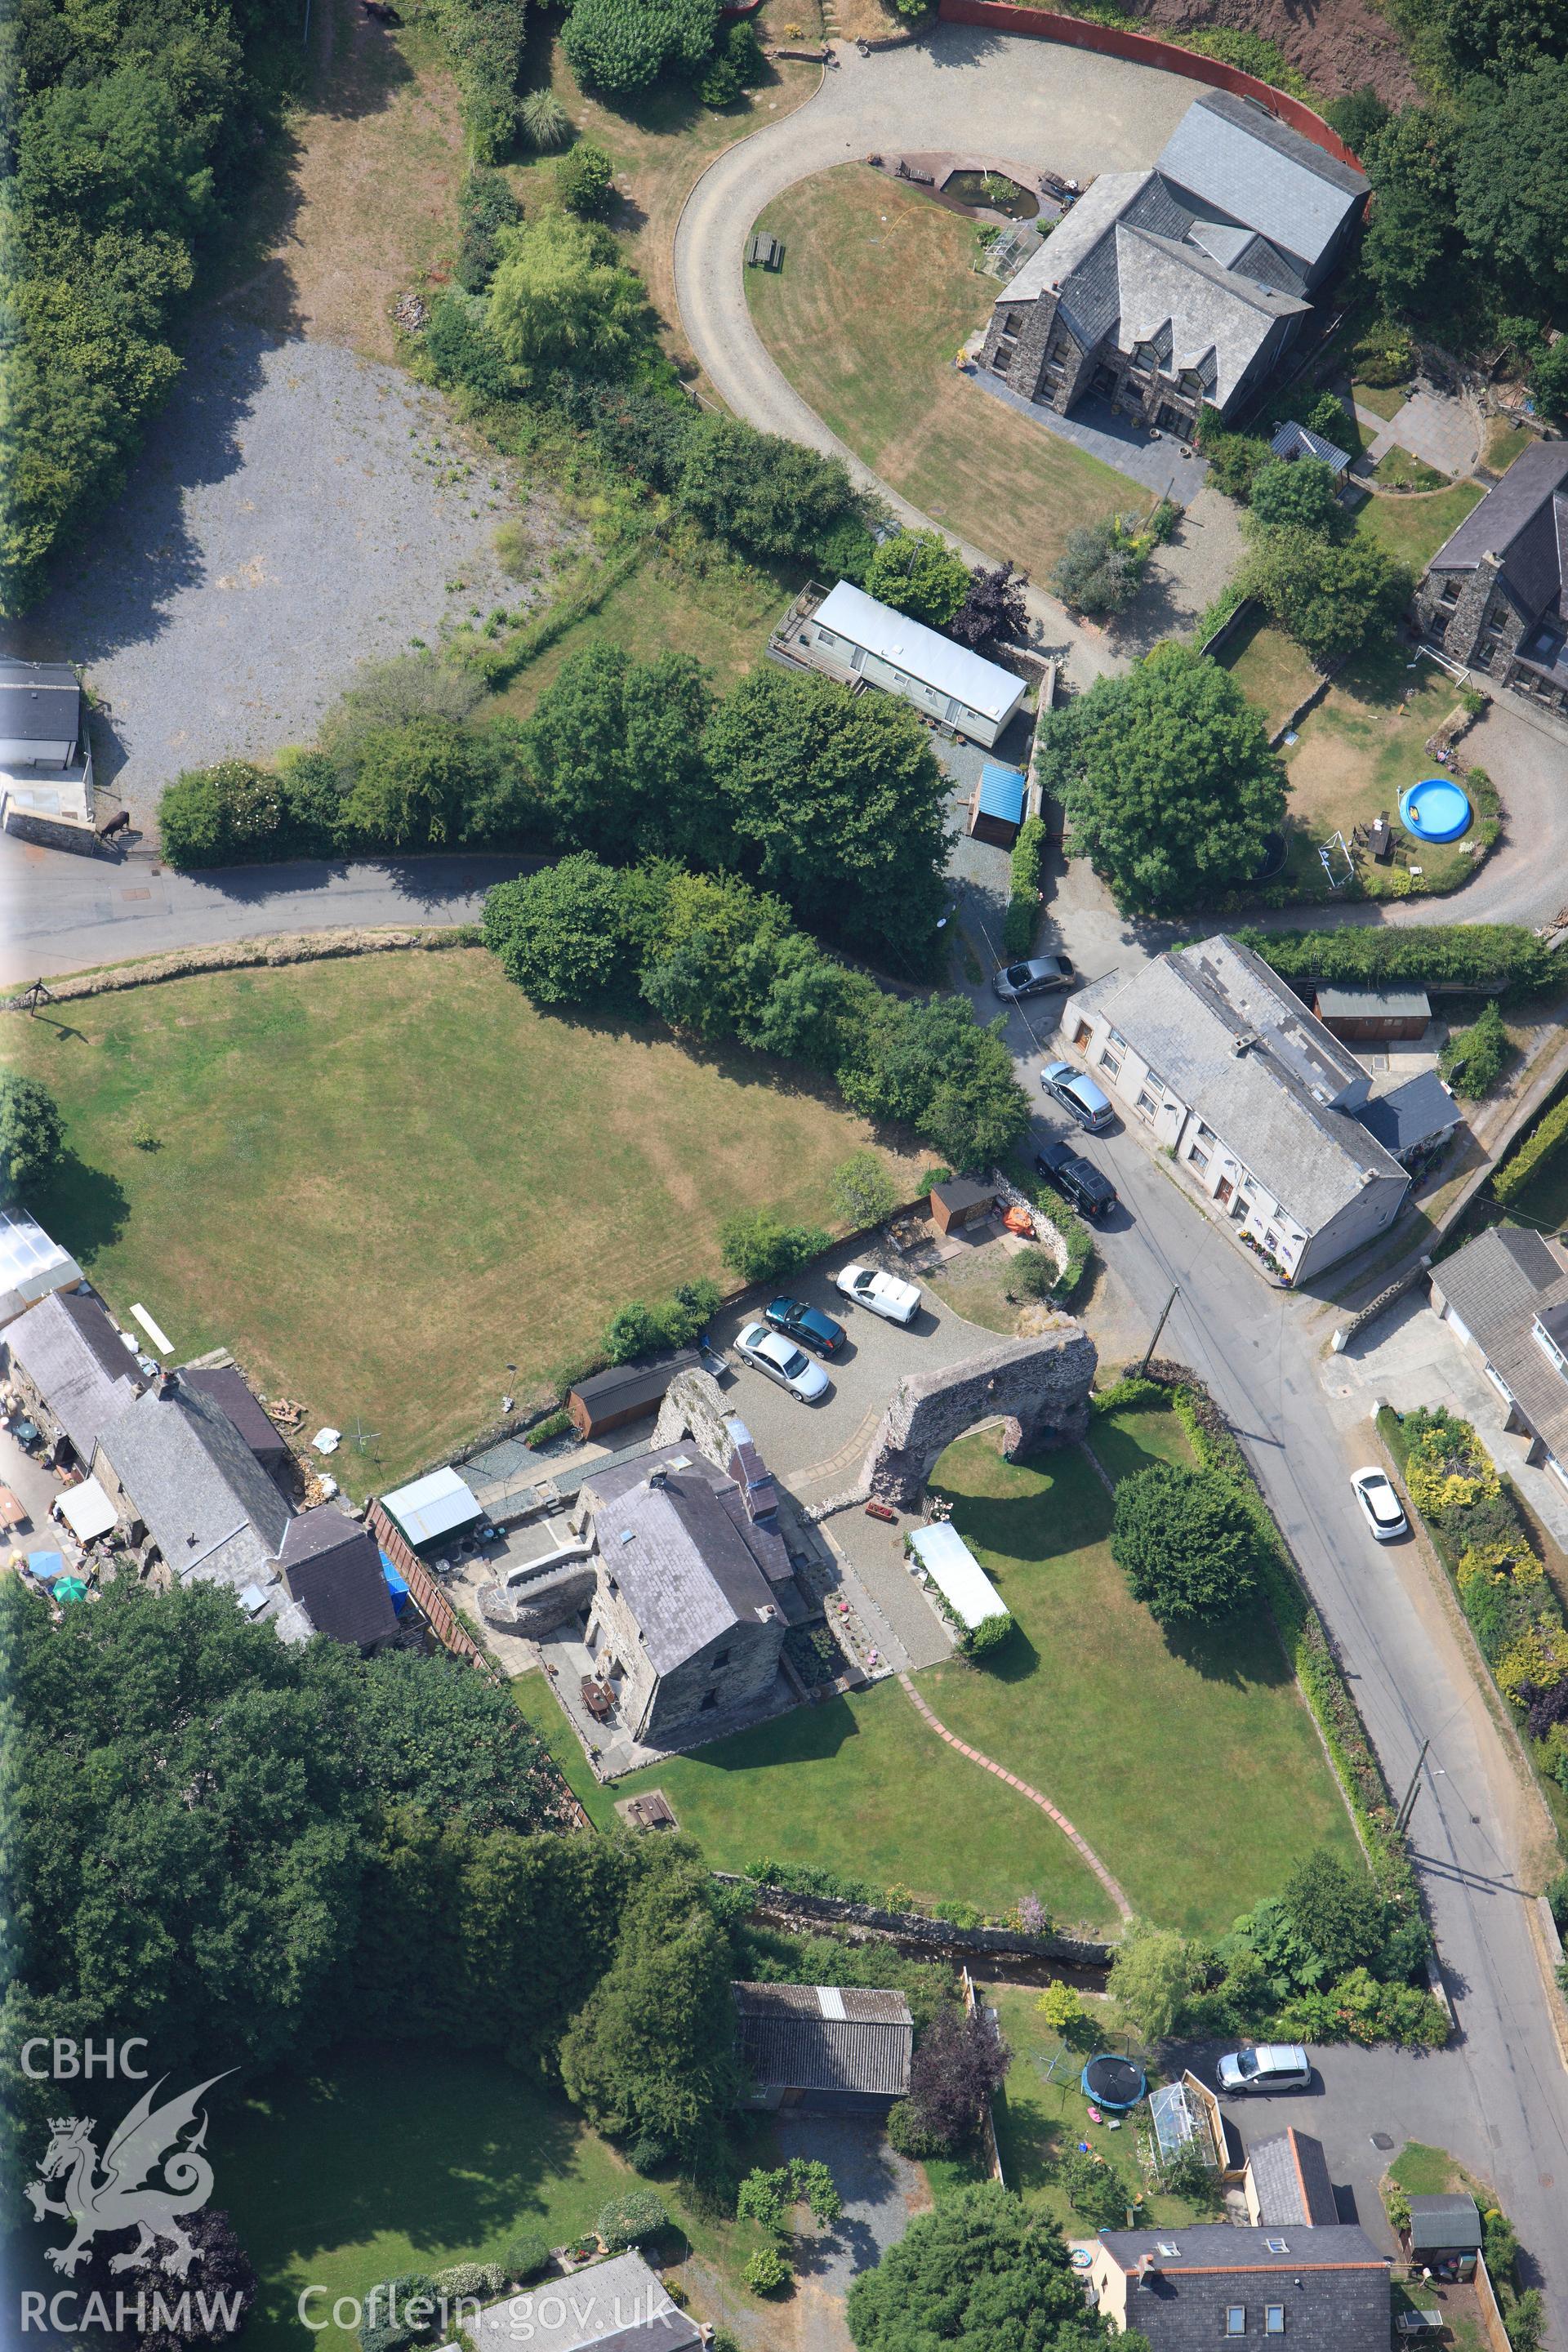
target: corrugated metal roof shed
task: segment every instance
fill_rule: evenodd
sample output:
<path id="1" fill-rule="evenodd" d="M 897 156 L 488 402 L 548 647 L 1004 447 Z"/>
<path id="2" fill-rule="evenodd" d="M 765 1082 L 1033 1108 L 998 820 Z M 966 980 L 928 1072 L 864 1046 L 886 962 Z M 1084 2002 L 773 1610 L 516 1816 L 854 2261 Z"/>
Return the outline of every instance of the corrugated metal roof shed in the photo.
<path id="1" fill-rule="evenodd" d="M 1025 690 L 1021 679 L 870 596 L 843 580 L 831 590 L 813 617 L 816 626 L 839 633 L 853 645 L 863 646 L 920 682 L 939 689 L 984 717 L 999 723 L 1016 707 Z"/>
<path id="2" fill-rule="evenodd" d="M 1288 459 L 1309 456 L 1329 465 L 1336 475 L 1342 473 L 1351 464 L 1348 454 L 1319 434 L 1294 420 L 1280 424 L 1270 443 L 1271 455 Z"/>
<path id="3" fill-rule="evenodd" d="M 383 1506 L 416 1549 L 477 1523 L 484 1515 L 470 1488 L 452 1467 L 444 1467 L 382 1497 Z"/>
<path id="4" fill-rule="evenodd" d="M 980 814 L 1014 824 L 1021 824 L 1025 808 L 1026 779 L 1018 770 L 988 761 L 983 766 L 979 792 Z"/>
<path id="5" fill-rule="evenodd" d="M 1008 1613 L 1004 1600 L 952 1526 L 945 1521 L 917 1529 L 909 1539 L 915 1556 L 932 1579 L 960 1622 L 971 1632 L 986 1619 Z"/>

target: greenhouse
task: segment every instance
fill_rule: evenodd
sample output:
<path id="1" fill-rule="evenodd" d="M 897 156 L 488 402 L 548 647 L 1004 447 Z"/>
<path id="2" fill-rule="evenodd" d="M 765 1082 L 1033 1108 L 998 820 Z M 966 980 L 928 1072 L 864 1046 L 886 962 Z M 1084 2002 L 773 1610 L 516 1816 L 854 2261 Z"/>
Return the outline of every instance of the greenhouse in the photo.
<path id="1" fill-rule="evenodd" d="M 1191 2095 L 1184 2082 L 1173 2082 L 1152 2091 L 1149 2100 L 1157 2160 L 1162 2171 L 1190 2147 L 1195 2148 L 1206 2168 L 1218 2169 L 1218 2158 L 1208 2116 Z"/>

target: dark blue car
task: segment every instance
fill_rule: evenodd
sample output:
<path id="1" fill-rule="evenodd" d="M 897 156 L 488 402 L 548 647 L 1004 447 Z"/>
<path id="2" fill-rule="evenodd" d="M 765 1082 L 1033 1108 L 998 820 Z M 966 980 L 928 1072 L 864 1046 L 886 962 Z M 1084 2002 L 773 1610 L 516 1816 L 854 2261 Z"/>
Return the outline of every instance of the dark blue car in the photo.
<path id="1" fill-rule="evenodd" d="M 778 1297 L 764 1308 L 764 1318 L 768 1325 L 823 1356 L 836 1355 L 846 1338 L 845 1328 L 834 1318 L 802 1301 Z"/>

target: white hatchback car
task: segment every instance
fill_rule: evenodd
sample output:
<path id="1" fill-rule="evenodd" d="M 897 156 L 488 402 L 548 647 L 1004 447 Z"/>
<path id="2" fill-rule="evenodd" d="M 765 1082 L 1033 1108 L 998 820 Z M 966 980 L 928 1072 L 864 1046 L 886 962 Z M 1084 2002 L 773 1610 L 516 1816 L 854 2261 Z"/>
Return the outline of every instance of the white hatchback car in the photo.
<path id="1" fill-rule="evenodd" d="M 836 1278 L 836 1286 L 840 1293 L 860 1306 L 889 1321 L 903 1325 L 910 1324 L 920 1308 L 922 1296 L 918 1286 L 877 1269 L 852 1264 L 842 1268 Z"/>
<path id="2" fill-rule="evenodd" d="M 736 1352 L 751 1366 L 786 1389 L 802 1402 L 812 1402 L 828 1393 L 832 1384 L 825 1370 L 790 1339 L 755 1321 L 743 1327 L 734 1341 Z"/>
<path id="3" fill-rule="evenodd" d="M 1352 1473 L 1352 1486 L 1371 1531 L 1377 1540 L 1386 1542 L 1406 1533 L 1408 1524 L 1393 1485 L 1382 1468 L 1369 1465 Z"/>

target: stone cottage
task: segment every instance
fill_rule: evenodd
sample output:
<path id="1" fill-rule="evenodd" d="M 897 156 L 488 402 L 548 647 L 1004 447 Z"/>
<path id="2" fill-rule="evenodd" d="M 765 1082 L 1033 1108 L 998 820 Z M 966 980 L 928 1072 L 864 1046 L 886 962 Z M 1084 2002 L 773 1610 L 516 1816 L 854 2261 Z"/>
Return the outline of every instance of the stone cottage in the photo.
<path id="1" fill-rule="evenodd" d="M 1066 414 L 1089 392 L 1161 431 L 1189 437 L 1205 404 L 1229 417 L 1261 386 L 1310 316 L 1312 295 L 1344 253 L 1369 190 L 1367 179 L 1246 98 L 1211 89 L 1193 104 L 1151 170 L 1100 174 L 1013 278 L 996 302 L 980 362 L 1026 398 Z"/>
<path id="2" fill-rule="evenodd" d="M 1568 442 L 1539 442 L 1525 449 L 1434 557 L 1415 593 L 1415 616 L 1421 634 L 1448 656 L 1562 715 L 1568 715 Z"/>

